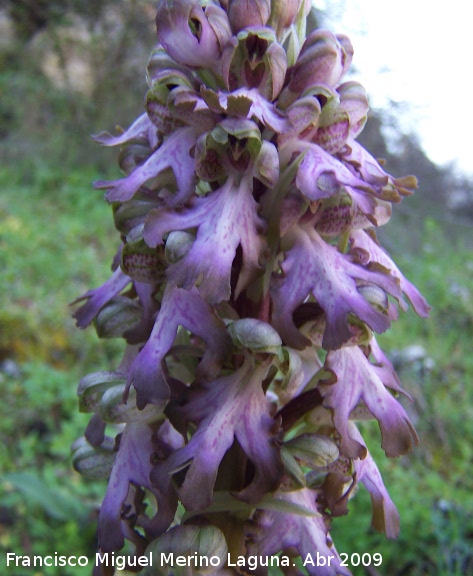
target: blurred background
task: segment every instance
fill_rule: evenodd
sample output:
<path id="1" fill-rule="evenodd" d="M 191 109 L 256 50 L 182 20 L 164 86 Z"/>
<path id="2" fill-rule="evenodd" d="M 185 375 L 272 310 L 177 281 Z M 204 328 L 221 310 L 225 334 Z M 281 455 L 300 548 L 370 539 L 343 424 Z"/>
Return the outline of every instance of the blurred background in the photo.
<path id="1" fill-rule="evenodd" d="M 82 434 L 89 417 L 77 413 L 76 386 L 83 374 L 115 367 L 120 354 L 121 342 L 99 341 L 92 329 L 79 333 L 70 317 L 69 302 L 107 279 L 116 243 L 110 210 L 91 183 L 98 178 L 117 177 L 116 153 L 93 144 L 89 134 L 126 126 L 143 111 L 146 61 L 154 42 L 154 3 L 146 0 L 0 0 L 0 489 L 0 553 L 39 554 L 94 555 L 97 510 L 104 492 L 104 484 L 83 480 L 70 468 L 69 445 Z M 473 278 L 473 179 L 464 153 L 466 145 L 452 128 L 469 136 L 464 108 L 440 82 L 450 80 L 459 91 L 461 79 L 451 63 L 437 61 L 439 76 L 425 93 L 424 54 L 415 47 L 440 44 L 442 54 L 459 45 L 447 42 L 441 28 L 455 10 L 455 0 L 437 13 L 438 43 L 432 40 L 432 23 L 418 7 L 424 0 L 394 3 L 390 14 L 370 0 L 316 1 L 315 21 L 337 33 L 348 33 L 355 47 L 353 74 L 372 95 L 372 113 L 360 140 L 374 156 L 387 159 L 387 170 L 396 176 L 416 174 L 421 184 L 417 193 L 396 206 L 391 222 L 379 233 L 383 243 L 406 276 L 418 286 L 433 307 L 431 320 L 421 321 L 409 310 L 381 341 L 396 366 L 404 386 L 415 402 L 404 402 L 421 437 L 421 446 L 407 457 L 389 462 L 379 448 L 378 428 L 369 425 L 363 431 L 401 516 L 401 535 L 397 542 L 388 542 L 370 528 L 371 504 L 363 488 L 351 502 L 349 516 L 334 520 L 332 534 L 339 552 L 383 553 L 383 565 L 375 571 L 355 567 L 354 575 L 382 576 L 419 575 L 458 576 L 473 573 Z M 34 575 L 82 576 L 88 569 L 37 569 Z M 446 111 L 442 118 L 432 102 L 441 100 Z"/>

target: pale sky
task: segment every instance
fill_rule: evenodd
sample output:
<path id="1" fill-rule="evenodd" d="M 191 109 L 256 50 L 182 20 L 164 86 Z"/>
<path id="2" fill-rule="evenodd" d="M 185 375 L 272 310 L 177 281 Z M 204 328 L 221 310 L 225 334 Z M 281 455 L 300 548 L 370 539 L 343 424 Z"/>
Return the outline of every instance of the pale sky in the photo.
<path id="1" fill-rule="evenodd" d="M 400 104 L 400 125 L 406 132 L 415 129 L 428 156 L 436 163 L 443 164 L 454 161 L 460 169 L 473 177 L 473 147 L 470 138 L 473 133 L 473 114 L 471 107 L 473 96 L 473 57 L 472 5 L 466 0 L 450 0 L 446 3 L 435 0 L 398 0 L 391 2 L 384 0 L 312 0 L 316 8 L 327 9 L 330 14 L 322 25 L 335 33 L 345 33 L 351 38 L 355 53 L 352 67 L 357 69 L 352 78 L 360 81 L 366 89 L 373 108 L 382 108 L 392 101 Z"/>

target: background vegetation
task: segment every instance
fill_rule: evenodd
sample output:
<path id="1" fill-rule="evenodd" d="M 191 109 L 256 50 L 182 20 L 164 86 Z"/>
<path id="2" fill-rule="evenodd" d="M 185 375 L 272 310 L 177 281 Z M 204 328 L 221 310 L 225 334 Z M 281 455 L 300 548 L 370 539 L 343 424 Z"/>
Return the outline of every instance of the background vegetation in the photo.
<path id="1" fill-rule="evenodd" d="M 82 433 L 88 419 L 77 412 L 76 385 L 83 374 L 115 366 L 119 356 L 118 344 L 98 341 L 92 330 L 80 334 L 70 317 L 69 302 L 107 278 L 115 244 L 110 209 L 89 183 L 116 172 L 113 155 L 90 142 L 89 134 L 120 124 L 124 126 L 140 112 L 144 89 L 143 67 L 153 41 L 153 4 L 137 0 L 94 1 L 86 0 L 13 0 L 0 3 L 0 294 L 0 390 L 0 557 L 8 550 L 23 554 L 95 555 L 95 520 L 105 486 L 83 480 L 70 469 L 69 446 Z M 361 489 L 351 504 L 349 516 L 334 521 L 333 536 L 340 552 L 382 552 L 384 560 L 377 572 L 354 569 L 355 575 L 461 576 L 473 573 L 473 354 L 473 269 L 471 229 L 473 198 L 471 184 L 452 171 L 434 166 L 420 149 L 414 135 L 398 134 L 395 145 L 383 134 L 397 132 L 392 113 L 375 113 L 363 133 L 364 144 L 377 155 L 388 159 L 388 169 L 397 175 L 416 173 L 422 181 L 418 194 L 400 204 L 382 239 L 405 274 L 426 296 L 433 308 L 431 321 L 420 321 L 413 313 L 405 314 L 382 341 L 396 365 L 404 385 L 415 401 L 405 404 L 421 436 L 421 447 L 401 461 L 388 461 L 380 451 L 377 428 L 368 427 L 369 446 L 380 465 L 386 484 L 401 513 L 402 529 L 398 542 L 387 542 L 370 528 L 370 497 Z M 90 571 L 77 568 L 70 572 L 55 568 L 35 571 L 35 575 L 83 576 Z"/>

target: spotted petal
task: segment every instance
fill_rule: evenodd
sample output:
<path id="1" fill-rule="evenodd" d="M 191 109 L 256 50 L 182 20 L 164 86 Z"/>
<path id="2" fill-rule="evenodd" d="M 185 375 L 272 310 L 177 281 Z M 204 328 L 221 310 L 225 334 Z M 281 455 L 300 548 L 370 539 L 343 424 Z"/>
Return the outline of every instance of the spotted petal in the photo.
<path id="1" fill-rule="evenodd" d="M 324 398 L 324 406 L 331 409 L 333 413 L 333 423 L 341 437 L 340 452 L 351 458 L 362 458 L 366 456 L 366 448 L 358 439 L 351 436 L 349 430 L 349 419 L 351 413 L 360 401 L 364 402 L 371 413 L 378 421 L 382 436 L 382 446 L 388 457 L 395 457 L 409 452 L 418 441 L 416 433 L 404 409 L 388 390 L 371 364 L 359 347 L 353 346 L 329 352 L 326 359 L 325 368 L 337 377 L 337 382 L 318 386 Z"/>
<path id="2" fill-rule="evenodd" d="M 155 485 L 161 487 L 164 492 L 169 489 L 172 476 L 177 471 L 187 468 L 185 479 L 178 492 L 181 500 L 188 510 L 202 510 L 211 504 L 213 490 L 219 466 L 225 454 L 230 448 L 236 438 L 255 468 L 254 476 L 250 484 L 238 492 L 238 497 L 253 504 L 269 491 L 275 490 L 279 484 L 283 470 L 282 463 L 276 443 L 278 431 L 278 424 L 269 414 L 269 404 L 262 389 L 261 384 L 268 372 L 268 363 L 256 367 L 253 360 L 247 359 L 239 370 L 228 376 L 222 377 L 207 385 L 191 390 L 184 406 L 174 410 L 174 415 L 197 423 L 198 427 L 190 442 L 183 448 L 173 453 L 164 463 L 159 465 L 153 470 L 152 478 Z"/>
<path id="3" fill-rule="evenodd" d="M 251 174 L 242 178 L 240 182 L 229 176 L 225 184 L 218 190 L 203 198 L 196 199 L 190 208 L 179 212 L 168 210 L 152 210 L 144 227 L 144 239 L 151 247 L 162 243 L 164 234 L 176 230 L 187 230 L 198 227 L 196 240 L 188 253 L 182 260 L 168 267 L 168 278 L 178 286 L 189 289 L 202 277 L 199 287 L 200 294 L 211 304 L 229 299 L 231 291 L 230 280 L 232 265 L 238 246 L 242 246 L 243 262 L 236 290 L 238 294 L 259 270 L 259 263 L 264 250 L 264 243 L 259 233 L 263 227 L 263 222 L 257 214 L 257 205 L 252 194 Z"/>
<path id="4" fill-rule="evenodd" d="M 313 514 L 309 515 L 297 514 L 278 511 L 258 511 L 252 523 L 248 523 L 246 530 L 248 555 L 268 557 L 286 549 L 295 548 L 301 557 L 310 576 L 351 576 L 349 570 L 342 566 L 337 552 L 330 542 L 324 517 L 318 510 L 316 501 L 318 492 L 305 488 L 299 491 L 289 492 L 278 492 L 275 497 L 283 501 L 307 510 Z M 317 566 L 317 553 L 325 559 L 325 564 Z M 256 573 L 263 574 L 261 567 Z M 331 562 L 327 562 L 330 556 Z"/>
<path id="5" fill-rule="evenodd" d="M 194 167 L 194 161 L 190 154 L 191 148 L 195 145 L 196 133 L 194 129 L 186 127 L 178 130 L 166 139 L 163 143 L 143 164 L 139 166 L 126 178 L 109 181 L 97 181 L 94 186 L 99 189 L 107 189 L 106 198 L 109 202 L 125 202 L 131 199 L 141 186 L 168 168 L 172 169 L 177 183 L 178 193 L 169 201 L 174 204 L 185 201 L 193 191 L 195 182 Z"/>
<path id="6" fill-rule="evenodd" d="M 281 266 L 284 276 L 273 279 L 272 295 L 274 307 L 273 322 L 286 344 L 300 349 L 310 344 L 309 340 L 301 334 L 295 325 L 292 316 L 297 307 L 312 293 L 326 314 L 326 327 L 323 339 L 323 347 L 328 350 L 339 348 L 351 339 L 354 333 L 349 321 L 349 314 L 355 315 L 378 333 L 384 332 L 390 325 L 390 319 L 388 314 L 370 305 L 357 288 L 357 281 L 378 286 L 386 292 L 402 300 L 401 293 L 396 279 L 383 270 L 362 266 L 355 263 L 346 255 L 339 252 L 337 248 L 326 243 L 314 230 L 308 227 L 293 230 L 294 240 L 292 248 L 287 251 L 285 259 Z"/>
<path id="7" fill-rule="evenodd" d="M 137 406 L 142 409 L 147 403 L 160 404 L 166 404 L 170 395 L 170 390 L 163 370 L 162 363 L 173 343 L 179 326 L 202 338 L 208 345 L 198 370 L 199 376 L 210 378 L 214 377 L 225 350 L 225 338 L 226 332 L 223 324 L 216 316 L 211 309 L 199 296 L 195 290 L 187 291 L 168 285 L 163 298 L 161 308 L 148 341 L 140 352 L 132 365 L 127 385 L 133 384 L 137 393 Z"/>

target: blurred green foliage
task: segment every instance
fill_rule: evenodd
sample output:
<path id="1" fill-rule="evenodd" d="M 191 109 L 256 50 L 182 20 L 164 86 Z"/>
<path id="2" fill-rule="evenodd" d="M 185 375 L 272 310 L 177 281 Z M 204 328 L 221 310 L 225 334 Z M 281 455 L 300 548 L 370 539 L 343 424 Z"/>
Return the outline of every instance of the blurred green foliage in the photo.
<path id="1" fill-rule="evenodd" d="M 113 341 L 99 347 L 93 331 L 79 332 L 71 320 L 69 303 L 91 287 L 99 285 L 107 278 L 113 254 L 111 210 L 88 183 L 93 179 L 92 173 L 71 173 L 65 179 L 46 169 L 37 172 L 26 185 L 22 173 L 1 169 L 0 177 L 0 290 L 3 295 L 0 316 L 0 384 L 2 391 L 0 410 L 0 551 L 14 551 L 19 554 L 68 554 L 93 556 L 95 551 L 95 523 L 98 507 L 104 492 L 103 483 L 88 483 L 71 470 L 70 444 L 83 433 L 88 419 L 77 410 L 76 388 L 79 379 L 86 373 L 118 362 L 118 349 Z M 78 568 L 48 568 L 43 574 L 71 576 L 88 574 L 90 570 Z"/>
<path id="2" fill-rule="evenodd" d="M 91 133 L 113 128 L 118 121 L 125 126 L 141 112 L 146 83 L 144 72 L 148 56 L 156 39 L 152 2 L 147 0 L 4 0 L 0 2 L 0 159 L 7 164 L 16 163 L 25 178 L 33 179 L 46 168 L 54 166 L 58 177 L 64 169 L 89 167 L 104 173 L 110 163 L 110 154 L 95 145 L 89 137 Z"/>

